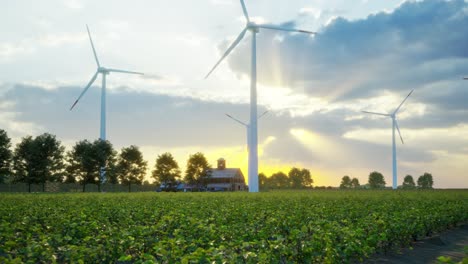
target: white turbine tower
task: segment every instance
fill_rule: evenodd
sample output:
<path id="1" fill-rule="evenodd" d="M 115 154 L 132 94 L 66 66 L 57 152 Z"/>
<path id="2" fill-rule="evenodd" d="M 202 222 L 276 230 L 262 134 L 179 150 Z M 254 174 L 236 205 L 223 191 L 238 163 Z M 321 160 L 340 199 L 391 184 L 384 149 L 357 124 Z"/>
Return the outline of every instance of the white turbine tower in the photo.
<path id="1" fill-rule="evenodd" d="M 228 114 L 226 114 L 226 116 L 238 123 L 245 127 L 246 128 L 247 136 L 247 147 L 249 151 L 250 142 L 250 138 L 249 134 L 250 130 L 250 125 Z M 260 115 L 257 119 L 257 120 L 264 116 L 264 115 L 268 113 L 268 111 L 266 111 Z"/>
<path id="2" fill-rule="evenodd" d="M 248 31 L 252 32 L 251 66 L 251 77 L 250 100 L 250 111 L 249 134 L 250 141 L 248 154 L 249 158 L 248 178 L 249 192 L 259 192 L 258 171 L 258 140 L 257 117 L 257 93 L 256 84 L 257 80 L 256 61 L 256 35 L 260 29 L 265 29 L 312 34 L 316 34 L 315 32 L 286 28 L 269 24 L 258 24 L 250 20 L 246 7 L 243 0 L 240 1 L 246 21 L 246 25 L 239 35 L 226 51 L 223 55 L 206 76 L 205 79 L 209 77 L 209 76 L 216 68 L 231 52 L 240 42 Z"/>
<path id="3" fill-rule="evenodd" d="M 389 117 L 392 119 L 392 161 L 393 183 L 392 187 L 393 189 L 397 189 L 397 163 L 396 150 L 395 129 L 396 128 L 400 137 L 402 144 L 404 144 L 404 142 L 397 122 L 396 115 L 400 109 L 401 107 L 411 94 L 413 93 L 414 89 L 413 89 L 401 103 L 396 109 L 395 111 L 389 114 L 364 111 L 361 111 L 368 114 L 370 114 L 379 115 Z"/>
<path id="4" fill-rule="evenodd" d="M 112 72 L 143 75 L 143 73 L 124 70 L 117 69 L 107 68 L 101 66 L 94 46 L 88 26 L 86 25 L 87 30 L 95 60 L 97 64 L 97 70 L 96 72 L 82 92 L 77 99 L 70 108 L 70 112 L 78 102 L 91 86 L 97 78 L 98 74 L 102 74 L 101 99 L 101 111 L 100 116 L 101 114 L 100 127 L 100 140 L 106 140 L 106 76 Z M 106 182 L 105 175 L 105 168 L 102 166 L 100 175 L 101 177 L 101 182 Z"/>

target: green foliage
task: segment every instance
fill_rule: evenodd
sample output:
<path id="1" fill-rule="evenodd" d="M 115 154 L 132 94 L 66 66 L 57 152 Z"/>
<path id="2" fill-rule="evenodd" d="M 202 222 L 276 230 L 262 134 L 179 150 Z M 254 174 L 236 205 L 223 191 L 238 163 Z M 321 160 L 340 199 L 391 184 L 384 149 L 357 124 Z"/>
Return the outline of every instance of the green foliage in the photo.
<path id="1" fill-rule="evenodd" d="M 152 176 L 156 181 L 156 182 L 160 184 L 164 184 L 167 189 L 170 189 L 174 187 L 181 176 L 181 172 L 179 168 L 178 164 L 174 158 L 171 153 L 163 153 L 157 157 L 154 170 L 152 172 Z"/>
<path id="2" fill-rule="evenodd" d="M 410 175 L 406 175 L 403 182 L 402 187 L 404 189 L 414 189 L 416 187 L 413 177 Z"/>
<path id="3" fill-rule="evenodd" d="M 340 189 L 348 189 L 352 188 L 356 189 L 360 187 L 360 184 L 358 179 L 356 178 L 351 179 L 350 177 L 346 175 L 345 177 L 344 175 L 340 184 Z"/>
<path id="4" fill-rule="evenodd" d="M 100 189 L 102 182 L 100 178 L 101 167 L 106 168 L 106 177 L 113 183 L 117 182 L 115 160 L 116 153 L 112 145 L 109 141 L 97 140 L 92 143 L 87 140 L 83 140 L 76 143 L 72 150 L 68 152 L 67 157 L 68 166 L 67 169 L 67 178 L 66 182 L 72 182 L 76 181 L 83 185 L 83 191 L 85 191 L 86 184 L 98 184 L 98 188 Z"/>
<path id="5" fill-rule="evenodd" d="M 29 185 L 34 184 L 43 184 L 43 191 L 46 182 L 62 181 L 64 173 L 64 166 L 63 162 L 64 148 L 54 135 L 46 133 L 34 138 L 30 136 L 23 138 L 21 142 L 16 147 L 13 158 L 15 175 L 14 182 L 23 182 Z"/>
<path id="6" fill-rule="evenodd" d="M 419 188 L 426 189 L 432 189 L 433 183 L 433 178 L 432 174 L 426 172 L 421 176 L 418 178 L 417 183 Z"/>
<path id="7" fill-rule="evenodd" d="M 351 179 L 350 177 L 346 175 L 345 177 L 344 175 L 340 184 L 340 188 L 343 189 L 348 189 L 352 187 Z"/>
<path id="8" fill-rule="evenodd" d="M 306 169 L 293 168 L 289 171 L 288 175 L 291 189 L 292 188 L 298 189 L 303 188 L 312 187 L 313 180 L 312 180 L 311 176 L 310 171 Z"/>
<path id="9" fill-rule="evenodd" d="M 202 153 L 199 152 L 189 156 L 187 163 L 184 181 L 192 185 L 195 185 L 199 187 L 205 187 L 208 179 L 211 175 L 210 166 L 205 157 Z"/>
<path id="10" fill-rule="evenodd" d="M 118 158 L 116 169 L 116 173 L 122 184 L 128 185 L 129 189 L 129 193 L 131 190 L 131 184 L 142 184 L 144 177 L 146 173 L 147 166 L 147 162 L 143 160 L 143 155 L 137 146 L 132 145 L 132 146 L 122 149 L 120 154 Z"/>
<path id="11" fill-rule="evenodd" d="M 2 183 L 6 182 L 9 178 L 11 174 L 11 170 L 12 152 L 10 148 L 11 148 L 11 140 L 8 136 L 5 130 L 0 129 L 0 183 Z"/>
<path id="12" fill-rule="evenodd" d="M 360 186 L 359 180 L 357 178 L 353 178 L 351 181 L 351 187 L 354 188 L 359 188 Z"/>
<path id="13" fill-rule="evenodd" d="M 290 187 L 290 182 L 288 176 L 284 173 L 280 171 L 281 172 L 274 173 L 268 180 L 268 185 L 270 188 L 277 189 L 285 189 Z"/>
<path id="14" fill-rule="evenodd" d="M 371 172 L 369 176 L 368 183 L 370 188 L 375 189 L 384 188 L 386 183 L 382 174 L 376 171 L 372 172 Z"/>
<path id="15" fill-rule="evenodd" d="M 468 219 L 468 191 L 414 191 L 402 192 L 380 191 L 333 192 L 316 190 L 312 192 L 271 192 L 252 195 L 247 193 L 135 193 L 129 194 L 93 193 L 28 195 L 22 194 L 0 194 L 0 263 L 358 263 L 375 253 L 397 250 L 408 245 L 415 239 L 452 227 L 458 223 L 465 223 Z"/>
<path id="16" fill-rule="evenodd" d="M 312 188 L 313 180 L 311 174 L 309 170 L 305 168 L 301 169 L 293 167 L 289 172 L 288 175 L 280 171 L 280 172 L 275 173 L 269 177 L 262 173 L 259 174 L 259 182 L 261 190 L 274 189 L 299 189 Z"/>
<path id="17" fill-rule="evenodd" d="M 266 190 L 268 188 L 267 183 L 268 185 L 268 180 L 267 176 L 263 173 L 259 173 L 258 177 L 259 179 L 259 186 L 260 190 Z"/>

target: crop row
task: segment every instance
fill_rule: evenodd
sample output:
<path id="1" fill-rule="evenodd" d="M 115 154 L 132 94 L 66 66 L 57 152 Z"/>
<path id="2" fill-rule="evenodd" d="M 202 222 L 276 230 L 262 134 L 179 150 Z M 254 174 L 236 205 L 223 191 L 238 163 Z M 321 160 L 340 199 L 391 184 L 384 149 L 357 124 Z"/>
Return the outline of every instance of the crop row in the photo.
<path id="1" fill-rule="evenodd" d="M 290 263 L 294 262 L 337 263 L 362 260 L 377 252 L 394 250 L 402 246 L 408 246 L 412 241 L 468 221 L 468 191 L 416 191 L 412 192 L 372 191 L 309 191 L 305 192 L 275 192 L 254 194 L 242 193 L 149 193 L 127 194 L 0 194 L 0 262 L 59 263 L 70 262 L 99 263 L 132 262 L 186 263 L 221 262 L 236 263 Z"/>

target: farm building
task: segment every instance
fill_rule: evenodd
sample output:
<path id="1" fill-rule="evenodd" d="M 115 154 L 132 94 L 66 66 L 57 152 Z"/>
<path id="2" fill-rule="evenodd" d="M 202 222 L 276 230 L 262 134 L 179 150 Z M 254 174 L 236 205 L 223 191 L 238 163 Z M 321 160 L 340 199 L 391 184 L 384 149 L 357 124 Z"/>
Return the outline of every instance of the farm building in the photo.
<path id="1" fill-rule="evenodd" d="M 243 191 L 248 189 L 245 183 L 245 179 L 242 172 L 239 168 L 226 168 L 226 163 L 225 159 L 221 158 L 217 162 L 217 168 L 211 169 L 211 176 L 208 181 L 207 189 L 213 191 Z"/>

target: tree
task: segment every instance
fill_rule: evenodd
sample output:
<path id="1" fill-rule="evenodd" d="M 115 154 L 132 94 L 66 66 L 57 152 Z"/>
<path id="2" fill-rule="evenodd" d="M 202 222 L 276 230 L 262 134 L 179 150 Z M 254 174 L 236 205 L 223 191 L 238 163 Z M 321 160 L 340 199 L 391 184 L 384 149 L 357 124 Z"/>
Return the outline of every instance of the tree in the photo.
<path id="1" fill-rule="evenodd" d="M 97 184 L 100 192 L 102 180 L 100 178 L 101 167 L 106 167 L 106 177 L 111 179 L 116 176 L 115 167 L 115 159 L 116 153 L 109 141 L 104 141 L 99 139 L 92 143 L 87 140 L 77 142 L 70 152 L 68 152 L 67 159 L 68 163 L 67 172 L 67 182 L 72 182 L 74 178 L 76 180 L 83 186 L 83 193 L 87 184 Z"/>
<path id="2" fill-rule="evenodd" d="M 415 184 L 413 177 L 410 175 L 406 175 L 403 182 L 402 187 L 404 189 L 414 189 L 416 185 Z"/>
<path id="3" fill-rule="evenodd" d="M 123 148 L 119 156 L 116 168 L 116 172 L 122 184 L 128 185 L 130 193 L 131 191 L 131 184 L 142 184 L 144 177 L 146 173 L 147 166 L 147 162 L 143 160 L 143 155 L 137 146 L 133 145 L 127 148 Z"/>
<path id="4" fill-rule="evenodd" d="M 352 187 L 352 181 L 350 177 L 346 175 L 345 177 L 344 175 L 340 184 L 340 188 L 343 189 L 347 189 Z"/>
<path id="5" fill-rule="evenodd" d="M 424 189 L 432 189 L 433 187 L 433 176 L 429 173 L 426 172 L 418 178 L 417 183 L 419 188 Z"/>
<path id="6" fill-rule="evenodd" d="M 105 183 L 110 179 L 117 178 L 116 167 L 115 168 L 116 156 L 117 154 L 113 147 L 113 146 L 110 142 L 106 140 L 99 139 L 92 142 L 95 149 L 96 159 L 100 166 L 99 171 L 103 169 L 105 170 L 104 173 L 103 178 L 101 178 L 101 172 L 99 177 L 98 186 L 98 191 L 101 191 L 101 185 Z"/>
<path id="7" fill-rule="evenodd" d="M 269 179 L 267 177 L 264 173 L 259 173 L 258 177 L 259 181 L 259 186 L 261 190 L 264 190 L 268 188 L 268 183 Z"/>
<path id="8" fill-rule="evenodd" d="M 83 192 L 85 192 L 85 188 L 87 184 L 92 184 L 96 182 L 96 178 L 99 177 L 95 162 L 93 160 L 93 144 L 87 140 L 83 140 L 78 142 L 73 146 L 72 150 L 67 153 L 67 161 L 68 165 L 66 170 L 67 172 L 67 176 L 65 181 L 69 183 L 79 182 L 83 187 Z"/>
<path id="9" fill-rule="evenodd" d="M 351 181 L 351 187 L 356 189 L 357 188 L 361 187 L 360 186 L 359 180 L 357 178 L 353 178 Z"/>
<path id="10" fill-rule="evenodd" d="M 312 178 L 311 177 L 310 171 L 306 169 L 299 169 L 294 167 L 289 171 L 288 175 L 290 183 L 290 187 L 298 189 L 300 188 L 304 188 L 311 187 L 313 182 Z"/>
<path id="11" fill-rule="evenodd" d="M 4 183 L 9 178 L 11 174 L 11 170 L 12 152 L 10 148 L 11 148 L 11 140 L 8 136 L 5 130 L 0 129 L 0 183 Z"/>
<path id="12" fill-rule="evenodd" d="M 370 188 L 375 189 L 380 188 L 384 188 L 386 183 L 382 174 L 376 171 L 370 173 L 368 182 L 370 187 Z"/>
<path id="13" fill-rule="evenodd" d="M 278 173 L 274 173 L 269 179 L 270 185 L 272 188 L 279 189 L 289 188 L 290 186 L 289 180 L 287 175 L 285 173 L 281 172 L 276 172 Z"/>
<path id="14" fill-rule="evenodd" d="M 13 159 L 14 163 L 15 177 L 15 182 L 22 182 L 27 183 L 29 192 L 31 189 L 31 184 L 42 184 L 42 191 L 45 191 L 45 185 L 47 181 L 51 182 L 62 181 L 64 173 L 64 166 L 63 162 L 64 148 L 54 135 L 46 133 L 33 139 L 31 136 L 23 138 L 21 142 L 17 146 L 15 150 Z"/>
<path id="15" fill-rule="evenodd" d="M 196 185 L 198 188 L 206 186 L 208 180 L 211 175 L 210 166 L 207 161 L 205 157 L 202 153 L 198 152 L 190 156 L 187 162 L 187 168 L 186 166 L 185 176 L 184 180 L 188 183 L 192 185 Z"/>
<path id="16" fill-rule="evenodd" d="M 166 190 L 170 190 L 174 188 L 181 176 L 181 172 L 179 168 L 178 164 L 174 158 L 171 153 L 164 153 L 159 155 L 156 160 L 155 167 L 152 173 L 152 177 L 155 179 L 157 183 L 164 185 Z"/>

